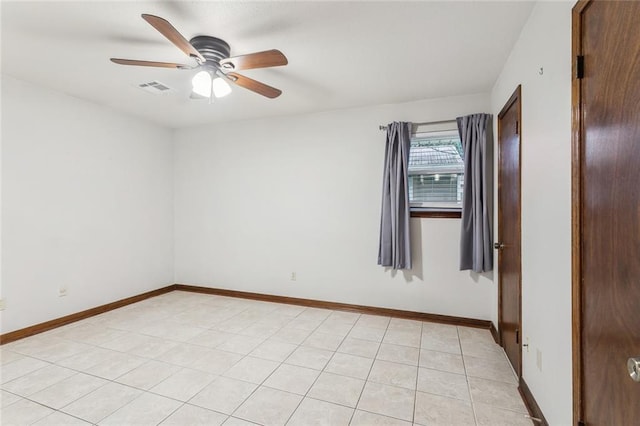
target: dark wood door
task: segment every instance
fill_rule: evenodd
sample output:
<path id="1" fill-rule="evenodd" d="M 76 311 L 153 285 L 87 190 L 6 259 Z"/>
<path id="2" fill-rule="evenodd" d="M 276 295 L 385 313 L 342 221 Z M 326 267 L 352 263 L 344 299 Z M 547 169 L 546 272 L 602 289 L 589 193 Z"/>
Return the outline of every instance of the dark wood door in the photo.
<path id="1" fill-rule="evenodd" d="M 520 183 L 520 85 L 503 108 L 498 117 L 498 138 L 499 144 L 498 177 L 498 252 L 499 308 L 499 327 L 501 343 L 516 373 L 521 376 L 521 341 L 520 337 L 521 321 L 521 278 Z"/>
<path id="2" fill-rule="evenodd" d="M 627 369 L 628 357 L 640 357 L 640 1 L 593 1 L 578 4 L 574 10 L 574 30 L 578 26 L 574 47 L 584 59 L 583 78 L 574 80 L 574 106 L 578 112 L 574 129 L 577 133 L 578 145 L 574 154 L 580 174 L 578 178 L 578 221 L 580 227 L 574 235 L 580 243 L 574 250 L 574 256 L 578 255 L 578 279 L 573 283 L 579 290 L 574 306 L 578 305 L 582 316 L 579 321 L 580 347 L 578 383 L 582 405 L 582 420 L 588 425 L 640 425 L 640 383 L 632 380 Z"/>

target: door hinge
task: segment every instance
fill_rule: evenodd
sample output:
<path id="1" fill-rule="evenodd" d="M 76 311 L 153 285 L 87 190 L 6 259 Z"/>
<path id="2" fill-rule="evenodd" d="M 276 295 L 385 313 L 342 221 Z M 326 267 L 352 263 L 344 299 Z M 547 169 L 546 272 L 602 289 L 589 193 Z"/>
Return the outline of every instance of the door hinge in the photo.
<path id="1" fill-rule="evenodd" d="M 515 126 L 515 134 L 518 135 L 519 135 L 519 123 L 520 122 L 516 121 Z"/>
<path id="2" fill-rule="evenodd" d="M 576 57 L 576 78 L 581 80 L 584 76 L 584 56 L 580 55 Z"/>
<path id="3" fill-rule="evenodd" d="M 518 329 L 516 329 L 516 344 L 519 344 L 520 342 L 520 330 Z"/>

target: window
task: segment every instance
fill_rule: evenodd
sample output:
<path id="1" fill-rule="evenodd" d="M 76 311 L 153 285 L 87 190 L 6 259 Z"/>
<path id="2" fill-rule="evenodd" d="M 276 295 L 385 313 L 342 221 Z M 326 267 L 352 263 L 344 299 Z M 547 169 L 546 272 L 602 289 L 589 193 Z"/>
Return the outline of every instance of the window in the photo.
<path id="1" fill-rule="evenodd" d="M 418 133 L 412 136 L 409 160 L 409 197 L 412 216 L 437 216 L 460 217 L 462 202 L 462 191 L 464 183 L 464 167 L 462 147 L 457 131 L 438 131 L 440 132 Z"/>

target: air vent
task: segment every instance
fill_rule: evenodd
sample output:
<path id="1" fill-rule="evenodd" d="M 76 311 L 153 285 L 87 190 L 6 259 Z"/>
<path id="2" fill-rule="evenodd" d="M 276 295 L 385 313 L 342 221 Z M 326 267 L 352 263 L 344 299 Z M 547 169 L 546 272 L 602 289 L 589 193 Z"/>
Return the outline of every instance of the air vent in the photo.
<path id="1" fill-rule="evenodd" d="M 139 88 L 153 94 L 164 94 L 169 93 L 173 91 L 170 87 L 158 81 L 150 81 L 152 82 L 142 83 L 138 85 Z"/>

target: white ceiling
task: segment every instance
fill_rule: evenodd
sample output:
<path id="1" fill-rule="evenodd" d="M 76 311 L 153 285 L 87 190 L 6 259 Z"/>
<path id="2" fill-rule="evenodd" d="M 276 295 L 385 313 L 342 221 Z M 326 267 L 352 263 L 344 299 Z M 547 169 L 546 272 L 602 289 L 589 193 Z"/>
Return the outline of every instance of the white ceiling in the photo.
<path id="1" fill-rule="evenodd" d="M 532 8 L 532 2 L 438 1 L 341 2 L 327 1 L 268 2 L 220 1 L 203 2 L 113 1 L 103 2 L 85 1 L 3 2 L 1 13 L 2 73 L 117 109 L 174 128 L 205 123 L 284 115 L 486 92 L 490 91 Z M 284 93 L 273 101 L 235 86 L 232 94 L 215 102 L 189 100 L 191 71 L 124 66 L 111 63 L 109 57 L 189 63 L 189 59 L 140 17 L 141 13 L 155 14 L 168 20 L 188 39 L 197 35 L 209 35 L 224 39 L 231 45 L 232 56 L 275 48 L 288 56 L 289 66 L 243 71 L 245 75 L 281 89 Z M 176 90 L 172 94 L 156 95 L 144 92 L 136 84 L 157 80 Z"/>

